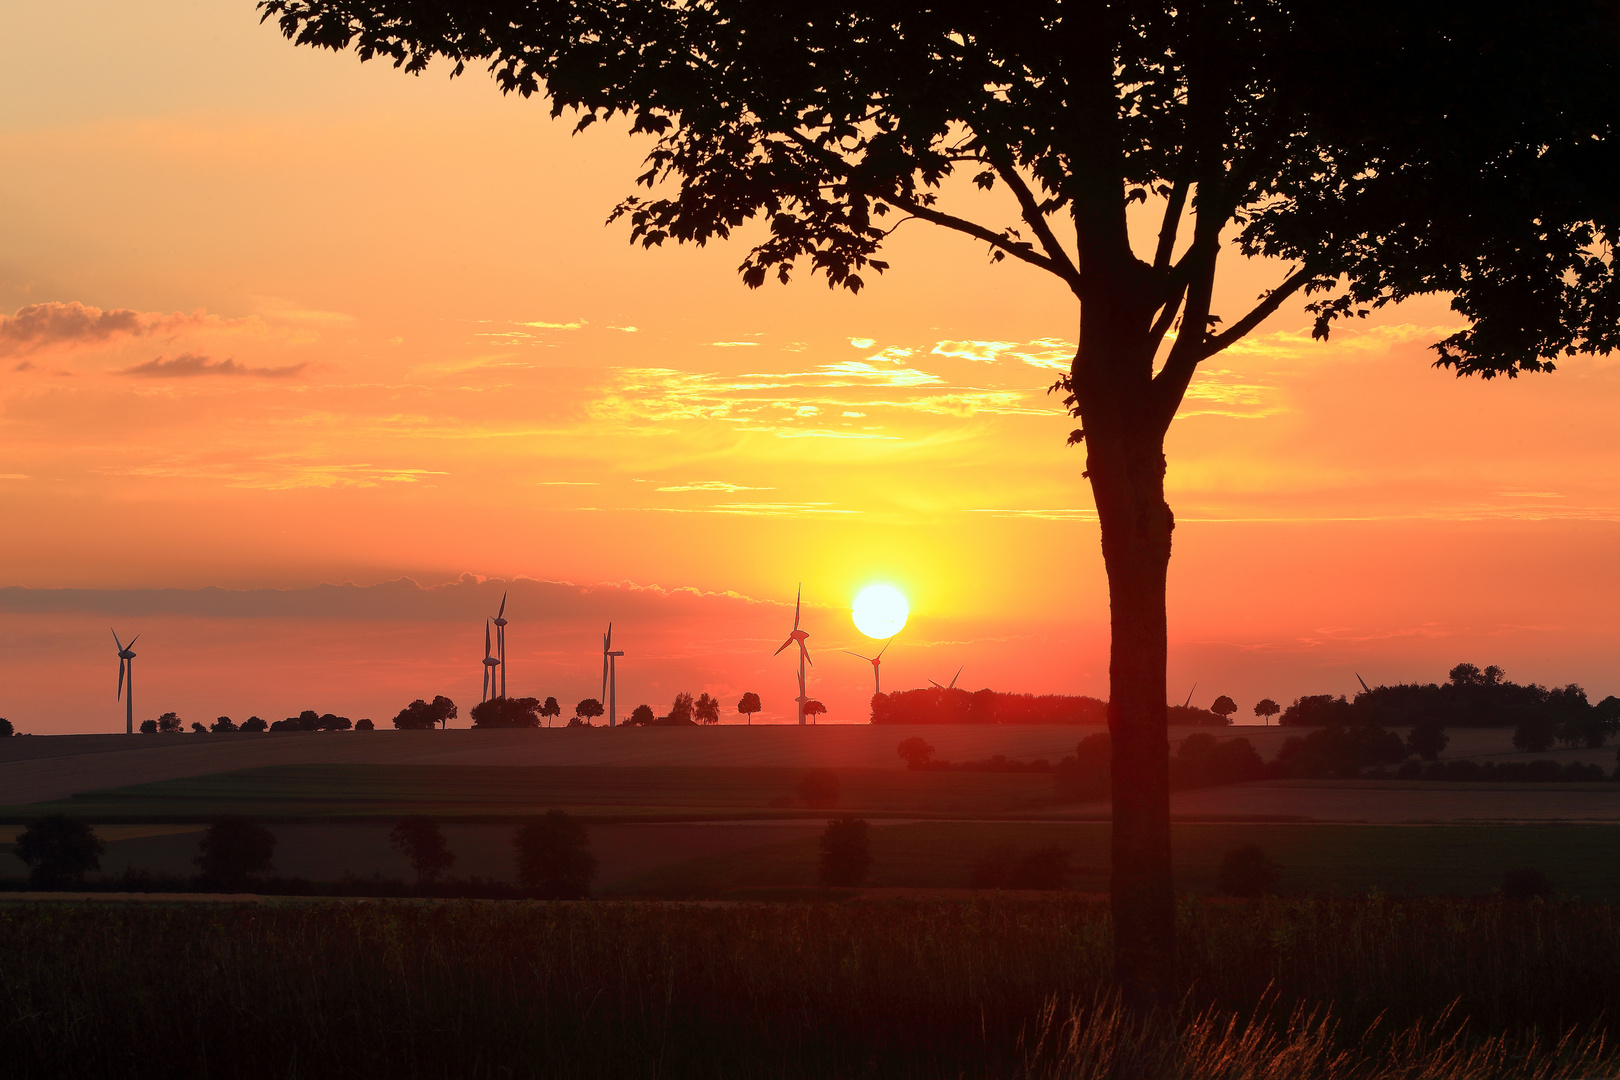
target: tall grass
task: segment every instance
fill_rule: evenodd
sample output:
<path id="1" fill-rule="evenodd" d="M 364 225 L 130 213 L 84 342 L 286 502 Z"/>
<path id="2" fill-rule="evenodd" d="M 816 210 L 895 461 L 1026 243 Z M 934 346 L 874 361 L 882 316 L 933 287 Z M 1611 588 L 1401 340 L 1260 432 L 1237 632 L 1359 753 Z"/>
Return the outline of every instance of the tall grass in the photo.
<path id="1" fill-rule="evenodd" d="M 1170 1077 L 1475 1078 L 1514 1075 L 1563 1076 L 1602 1065 L 1620 1001 L 1620 912 L 1608 907 L 1464 901 L 1319 900 L 1224 906 L 1189 902 L 1181 912 L 1181 947 L 1190 991 L 1183 1014 L 1140 1029 L 1107 1004 L 1109 941 L 1106 911 L 1094 902 L 1065 900 L 724 906 L 584 903 L 309 903 L 280 906 L 0 905 L 0 1075 L 127 1077 L 1086 1077 L 1121 1074 Z"/>

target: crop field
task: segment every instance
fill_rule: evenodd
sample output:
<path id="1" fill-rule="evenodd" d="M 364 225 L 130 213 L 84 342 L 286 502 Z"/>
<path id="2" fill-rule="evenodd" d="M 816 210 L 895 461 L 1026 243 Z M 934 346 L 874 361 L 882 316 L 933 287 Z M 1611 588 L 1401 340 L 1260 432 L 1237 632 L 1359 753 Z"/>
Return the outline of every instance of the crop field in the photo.
<path id="1" fill-rule="evenodd" d="M 1132 1026 L 1109 1005 L 1110 933 L 1104 905 L 1076 898 L 710 905 L 635 903 L 311 903 L 272 905 L 0 904 L 0 1015 L 4 1020 L 6 1074 L 13 1077 L 246 1078 L 299 1076 L 400 1077 L 830 1078 L 1045 1080 L 1131 1075 L 1334 1080 L 1482 1080 L 1615 1075 L 1620 1018 L 1620 909 L 1596 905 L 1352 898 L 1181 905 L 1177 934 L 1187 1003 L 1165 1026 Z"/>

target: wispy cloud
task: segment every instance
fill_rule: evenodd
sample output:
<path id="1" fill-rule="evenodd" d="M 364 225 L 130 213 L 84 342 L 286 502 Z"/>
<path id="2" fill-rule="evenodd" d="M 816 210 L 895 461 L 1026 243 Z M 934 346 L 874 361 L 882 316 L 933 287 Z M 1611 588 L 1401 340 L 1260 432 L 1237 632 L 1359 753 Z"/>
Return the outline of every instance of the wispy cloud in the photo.
<path id="1" fill-rule="evenodd" d="M 752 491 L 775 490 L 771 487 L 754 487 L 734 484 L 722 481 L 705 481 L 688 484 L 664 486 L 655 489 L 660 492 L 714 492 L 731 493 L 739 491 Z"/>
<path id="2" fill-rule="evenodd" d="M 131 309 L 102 309 L 74 301 L 41 303 L 24 306 L 11 316 L 0 316 L 0 356 L 14 356 L 54 347 L 69 348 L 106 343 L 121 338 L 171 334 L 204 327 L 236 327 L 246 325 L 259 325 L 257 319 L 223 319 L 200 311 L 190 314 L 175 313 L 169 314 L 139 312 Z"/>
<path id="3" fill-rule="evenodd" d="M 1045 370 L 1066 370 L 1070 367 L 1076 347 L 1075 343 L 1057 338 L 1042 338 L 1023 343 L 994 340 L 948 340 L 937 342 L 931 350 L 931 354 L 983 363 L 995 363 L 1005 359 L 1011 359 Z"/>
<path id="4" fill-rule="evenodd" d="M 238 364 L 232 357 L 218 362 L 199 354 L 187 353 L 168 359 L 161 357 L 130 367 L 114 370 L 113 374 L 144 378 L 190 378 L 204 376 L 241 376 L 278 379 L 295 377 L 309 365 L 305 363 L 276 367 L 254 367 Z"/>

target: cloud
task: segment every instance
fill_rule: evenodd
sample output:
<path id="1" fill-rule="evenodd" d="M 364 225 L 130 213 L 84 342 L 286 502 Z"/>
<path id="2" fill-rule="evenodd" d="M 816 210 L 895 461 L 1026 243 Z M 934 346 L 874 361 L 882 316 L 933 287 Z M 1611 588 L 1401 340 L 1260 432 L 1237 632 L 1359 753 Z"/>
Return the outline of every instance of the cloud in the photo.
<path id="1" fill-rule="evenodd" d="M 850 344 L 857 349 L 867 349 L 872 347 L 875 343 L 875 339 L 863 337 L 852 337 L 848 339 Z"/>
<path id="2" fill-rule="evenodd" d="M 186 353 L 167 360 L 161 356 L 145 363 L 122 369 L 114 369 L 113 374 L 144 378 L 186 378 L 215 375 L 222 376 L 246 376 L 264 378 L 291 378 L 302 372 L 307 363 L 275 367 L 252 367 L 239 364 L 232 358 L 221 361 L 214 361 L 200 354 Z"/>
<path id="3" fill-rule="evenodd" d="M 753 341 L 719 341 L 710 343 L 712 346 L 725 348 L 740 347 L 755 347 L 759 345 L 759 342 Z"/>
<path id="4" fill-rule="evenodd" d="M 564 323 L 544 321 L 532 321 L 520 322 L 516 324 L 527 328 L 562 330 L 578 330 L 588 324 L 583 319 Z M 625 329 L 623 328 L 613 327 L 613 329 Z"/>
<path id="5" fill-rule="evenodd" d="M 1076 347 L 1075 343 L 1057 338 L 1042 338 L 1023 343 L 1002 341 L 950 340 L 937 342 L 931 350 L 931 354 L 983 363 L 994 363 L 1004 359 L 1013 359 L 1044 370 L 1067 370 L 1071 365 Z"/>
<path id="6" fill-rule="evenodd" d="M 103 343 L 119 338 L 167 334 L 208 326 L 235 326 L 257 322 L 251 319 L 225 320 L 202 312 L 162 314 L 123 309 L 106 310 L 76 302 L 54 302 L 27 305 L 10 316 L 0 316 L 0 356 L 16 356 L 54 347 L 73 347 Z"/>
<path id="7" fill-rule="evenodd" d="M 770 487 L 753 487 L 728 483 L 721 481 L 706 481 L 702 482 L 680 485 L 665 486 L 655 489 L 661 492 L 718 492 L 729 493 L 741 491 L 775 490 Z"/>

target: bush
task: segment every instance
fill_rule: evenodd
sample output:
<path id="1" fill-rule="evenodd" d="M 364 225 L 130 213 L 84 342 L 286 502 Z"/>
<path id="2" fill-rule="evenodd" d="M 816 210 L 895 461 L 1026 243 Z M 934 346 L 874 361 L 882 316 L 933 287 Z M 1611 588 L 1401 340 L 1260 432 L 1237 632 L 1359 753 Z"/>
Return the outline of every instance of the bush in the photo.
<path id="1" fill-rule="evenodd" d="M 12 722 L 8 719 L 0 717 L 0 738 L 7 738 L 11 737 L 16 733 Z"/>
<path id="2" fill-rule="evenodd" d="M 470 712 L 474 728 L 540 728 L 540 700 L 534 697 L 510 698 L 505 696 L 489 699 L 472 708 Z"/>
<path id="3" fill-rule="evenodd" d="M 1411 753 L 1428 762 L 1434 762 L 1449 743 L 1449 737 L 1438 723 L 1426 722 L 1413 727 L 1407 737 L 1406 744 Z"/>
<path id="4" fill-rule="evenodd" d="M 260 733 L 267 731 L 269 726 L 266 721 L 257 716 L 251 716 L 240 725 L 241 732 Z"/>
<path id="5" fill-rule="evenodd" d="M 393 725 L 396 729 L 407 730 L 428 730 L 447 725 L 447 720 L 457 718 L 458 714 L 457 705 L 447 697 L 439 695 L 430 703 L 418 698 L 399 712 L 393 719 Z"/>
<path id="6" fill-rule="evenodd" d="M 141 722 L 139 726 L 140 733 L 145 734 L 154 734 L 158 733 L 158 722 L 154 719 L 146 719 Z"/>
<path id="7" fill-rule="evenodd" d="M 241 890 L 254 878 L 271 870 L 276 838 L 270 830 L 240 817 L 223 816 L 214 819 L 199 844 L 199 852 L 194 861 L 207 882 L 226 890 Z"/>
<path id="8" fill-rule="evenodd" d="M 1218 889 L 1225 895 L 1244 897 L 1256 897 L 1273 891 L 1280 869 L 1262 850 L 1252 844 L 1227 852 L 1223 857 L 1218 876 Z"/>
<path id="9" fill-rule="evenodd" d="M 559 810 L 553 811 L 520 827 L 514 838 L 517 857 L 517 874 L 519 883 L 539 897 L 547 899 L 578 899 L 587 897 L 597 869 L 597 859 L 590 853 L 588 833 L 583 823 Z"/>
<path id="10" fill-rule="evenodd" d="M 819 881 L 823 886 L 854 887 L 864 883 L 869 873 L 871 864 L 870 841 L 867 822 L 863 819 L 847 816 L 829 821 L 820 841 Z"/>
<path id="11" fill-rule="evenodd" d="M 158 733 L 183 733 L 183 723 L 176 713 L 168 712 L 161 715 L 156 721 Z"/>
<path id="12" fill-rule="evenodd" d="M 369 718 L 363 718 L 355 722 L 354 730 L 359 731 L 372 731 L 376 728 L 373 720 Z"/>
<path id="13" fill-rule="evenodd" d="M 1062 759 L 1053 771 L 1056 797 L 1064 801 L 1081 801 L 1105 798 L 1110 790 L 1111 738 L 1107 732 L 1087 736 L 1079 742 L 1075 756 Z"/>
<path id="14" fill-rule="evenodd" d="M 807 772 L 800 779 L 797 790 L 799 799 L 806 806 L 818 809 L 830 808 L 838 803 L 840 796 L 838 778 L 831 769 L 815 769 Z"/>
<path id="15" fill-rule="evenodd" d="M 649 726 L 653 724 L 655 716 L 651 707 L 645 703 L 636 707 L 625 721 L 626 726 Z"/>
<path id="16" fill-rule="evenodd" d="M 987 852 L 973 863 L 970 874 L 970 884 L 976 889 L 1060 890 L 1064 887 L 1070 872 L 1069 853 L 1058 845 L 1052 844 L 1024 852 L 1010 846 L 997 847 Z"/>
<path id="17" fill-rule="evenodd" d="M 33 821 L 17 837 L 14 850 L 16 857 L 30 869 L 29 880 L 33 888 L 58 889 L 77 883 L 88 873 L 99 869 L 104 844 L 87 823 L 56 813 Z"/>
<path id="18" fill-rule="evenodd" d="M 1556 727 L 1547 717 L 1535 716 L 1525 720 L 1518 725 L 1513 736 L 1513 745 L 1519 750 L 1529 753 L 1540 753 L 1550 748 L 1556 740 Z"/>
<path id="19" fill-rule="evenodd" d="M 211 726 L 211 730 L 217 733 L 222 732 L 237 732 L 239 728 L 229 716 L 222 716 L 217 718 L 213 725 Z"/>
<path id="20" fill-rule="evenodd" d="M 397 823 L 390 834 L 390 844 L 407 857 L 411 863 L 419 884 L 430 884 L 456 861 L 455 855 L 449 850 L 441 830 L 433 819 L 423 816 L 405 818 Z"/>
<path id="21" fill-rule="evenodd" d="M 1509 869 L 1503 873 L 1501 892 L 1504 899 L 1515 901 L 1527 901 L 1535 899 L 1550 899 L 1554 892 L 1552 883 L 1540 870 L 1532 868 Z"/>
<path id="22" fill-rule="evenodd" d="M 935 748 L 920 737 L 911 737 L 899 743 L 897 750 L 898 756 L 905 760 L 908 768 L 914 770 L 921 769 L 928 764 L 935 754 Z"/>

